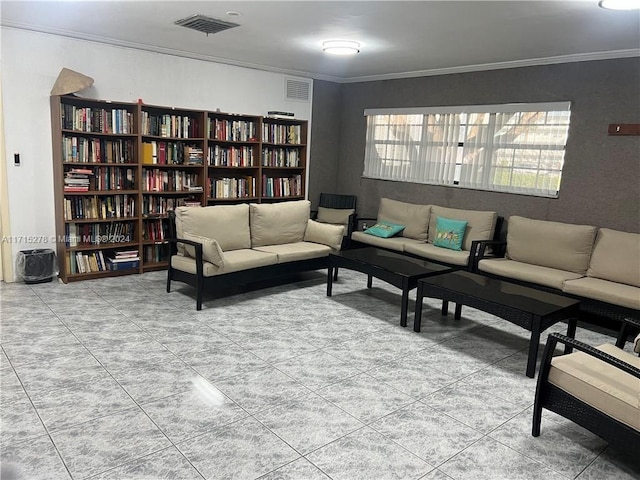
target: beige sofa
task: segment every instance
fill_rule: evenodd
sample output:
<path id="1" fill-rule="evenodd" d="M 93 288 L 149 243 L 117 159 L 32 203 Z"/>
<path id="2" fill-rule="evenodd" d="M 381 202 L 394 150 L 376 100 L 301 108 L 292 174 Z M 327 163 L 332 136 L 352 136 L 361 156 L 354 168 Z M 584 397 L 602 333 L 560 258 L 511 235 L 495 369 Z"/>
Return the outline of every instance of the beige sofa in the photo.
<path id="1" fill-rule="evenodd" d="M 477 268 L 479 272 L 524 283 L 571 296 L 581 300 L 581 307 L 584 312 L 621 321 L 625 317 L 640 318 L 640 234 L 623 232 L 610 229 L 531 219 L 513 215 L 508 222 L 505 258 L 483 258 L 481 247 L 479 250 Z M 618 325 L 609 325 L 614 329 Z"/>
<path id="2" fill-rule="evenodd" d="M 178 207 L 174 214 L 175 238 L 170 241 L 173 247 L 168 270 L 167 289 L 169 293 L 172 279 L 184 282 L 196 287 L 197 309 L 202 308 L 202 294 L 204 289 L 215 289 L 262 280 L 276 276 L 327 267 L 329 254 L 340 249 L 345 227 L 319 223 L 310 219 L 310 202 L 304 200 L 266 204 L 244 204 L 202 207 Z"/>
<path id="3" fill-rule="evenodd" d="M 489 240 L 494 237 L 498 216 L 496 212 L 455 209 L 434 205 L 424 205 L 407 203 L 386 198 L 381 198 L 376 221 L 384 221 L 405 226 L 404 230 L 396 236 L 389 238 L 380 238 L 361 231 L 356 231 L 351 234 L 352 246 L 373 246 L 405 253 L 417 257 L 449 265 L 470 268 L 474 263 L 474 253 L 473 248 L 474 242 Z M 437 217 L 458 220 L 466 220 L 468 224 L 463 238 L 462 250 L 458 251 L 434 245 Z"/>

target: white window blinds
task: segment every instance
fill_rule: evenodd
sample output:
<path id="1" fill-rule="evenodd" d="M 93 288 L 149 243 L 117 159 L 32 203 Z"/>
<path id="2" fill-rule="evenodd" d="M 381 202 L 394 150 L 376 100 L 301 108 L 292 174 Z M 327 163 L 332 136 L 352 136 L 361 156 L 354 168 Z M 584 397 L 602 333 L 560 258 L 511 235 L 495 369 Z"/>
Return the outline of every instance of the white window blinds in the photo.
<path id="1" fill-rule="evenodd" d="M 558 197 L 570 117 L 570 102 L 555 102 L 551 103 L 491 105 L 397 109 L 373 109 L 364 111 L 367 118 L 367 135 L 363 176 L 369 178 L 443 185 L 456 185 L 462 187 L 552 197 Z"/>

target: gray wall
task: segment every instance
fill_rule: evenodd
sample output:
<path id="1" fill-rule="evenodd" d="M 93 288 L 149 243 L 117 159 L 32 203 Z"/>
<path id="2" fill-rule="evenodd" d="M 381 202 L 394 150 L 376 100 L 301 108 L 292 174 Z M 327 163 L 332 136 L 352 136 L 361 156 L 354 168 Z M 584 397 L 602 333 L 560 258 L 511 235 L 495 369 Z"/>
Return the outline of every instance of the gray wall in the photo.
<path id="1" fill-rule="evenodd" d="M 636 58 L 575 63 L 384 81 L 342 84 L 337 192 L 357 194 L 360 216 L 375 216 L 379 199 L 385 197 L 416 203 L 435 204 L 457 208 L 494 210 L 505 217 L 516 214 L 533 218 L 599 226 L 634 232 L 640 232 L 640 137 L 622 137 L 608 136 L 607 131 L 609 123 L 640 123 L 640 60 Z M 572 116 L 559 199 L 479 191 L 459 188 L 374 180 L 362 178 L 366 126 L 363 110 L 368 108 L 562 101 L 572 101 Z M 313 149 L 320 151 L 326 147 L 316 136 L 316 124 L 313 124 Z M 322 106 L 316 104 L 314 95 L 313 117 Z M 311 186 L 316 182 L 312 171 Z M 334 146 L 325 145 L 333 152 Z"/>
<path id="2" fill-rule="evenodd" d="M 312 128 L 312 139 L 310 149 L 309 180 L 308 188 L 309 198 L 312 202 L 313 208 L 317 207 L 320 193 L 337 193 L 338 164 L 339 148 L 341 107 L 340 103 L 341 97 L 341 85 L 333 82 L 314 80 L 313 85 L 313 101 L 311 122 Z"/>

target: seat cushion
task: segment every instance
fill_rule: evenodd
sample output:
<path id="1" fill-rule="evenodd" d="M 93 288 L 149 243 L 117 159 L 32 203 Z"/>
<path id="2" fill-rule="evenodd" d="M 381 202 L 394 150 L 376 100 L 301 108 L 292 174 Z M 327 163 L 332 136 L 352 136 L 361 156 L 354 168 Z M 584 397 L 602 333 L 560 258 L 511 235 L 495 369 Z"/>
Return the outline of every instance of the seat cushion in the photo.
<path id="1" fill-rule="evenodd" d="M 476 240 L 489 240 L 493 238 L 497 219 L 497 212 L 493 211 L 485 211 L 467 210 L 450 208 L 433 205 L 431 208 L 431 215 L 429 225 L 429 232 L 428 239 L 430 243 L 434 243 L 436 231 L 436 221 L 438 216 L 455 220 L 467 221 L 467 225 L 462 246 L 462 250 L 470 250 L 472 242 Z"/>
<path id="2" fill-rule="evenodd" d="M 588 268 L 597 229 L 593 226 L 571 224 L 537 220 L 516 216 L 510 216 L 508 224 L 506 257 L 515 261 L 577 273 L 584 275 Z"/>
<path id="3" fill-rule="evenodd" d="M 624 232 L 602 228 L 598 232 L 586 276 L 608 280 L 633 286 L 640 287 L 640 234 Z"/>
<path id="4" fill-rule="evenodd" d="M 331 253 L 332 249 L 328 246 L 316 243 L 308 242 L 303 241 L 289 244 L 274 245 L 257 247 L 254 249 L 261 252 L 269 253 L 277 255 L 277 259 L 278 263 L 284 263 L 315 258 L 319 258 L 327 256 Z"/>
<path id="5" fill-rule="evenodd" d="M 407 243 L 416 243 L 420 241 L 399 236 L 388 238 L 383 238 L 367 234 L 363 232 L 357 231 L 352 233 L 351 238 L 352 240 L 376 247 L 384 248 L 396 251 L 403 252 Z"/>
<path id="6" fill-rule="evenodd" d="M 237 271 L 245 270 L 258 267 L 270 265 L 274 265 L 278 263 L 278 257 L 276 253 L 262 252 L 251 249 L 240 249 L 231 251 L 223 252 L 223 267 L 221 268 L 207 262 L 203 262 L 203 275 L 206 277 Z M 192 274 L 196 274 L 196 263 L 194 258 L 188 257 L 179 254 L 172 256 L 172 267 Z"/>
<path id="7" fill-rule="evenodd" d="M 171 264 L 172 268 L 195 275 L 197 272 L 195 258 L 185 256 L 181 254 L 171 256 Z M 208 262 L 203 262 L 203 275 L 206 277 L 210 277 L 222 273 L 220 268 Z"/>
<path id="8" fill-rule="evenodd" d="M 405 244 L 405 251 L 414 255 L 417 255 L 427 260 L 433 260 L 453 265 L 467 266 L 468 264 L 470 253 L 469 251 L 458 251 L 440 247 L 427 243 L 422 242 L 418 243 L 409 243 Z"/>
<path id="9" fill-rule="evenodd" d="M 563 292 L 602 301 L 616 305 L 634 309 L 640 310 L 640 288 L 629 285 L 596 278 L 585 277 L 579 279 L 567 281 L 563 287 Z"/>
<path id="10" fill-rule="evenodd" d="M 431 205 L 424 205 L 402 202 L 385 198 L 380 199 L 377 221 L 385 221 L 396 224 L 405 226 L 405 229 L 398 235 L 424 241 L 427 237 L 431 209 Z"/>
<path id="11" fill-rule="evenodd" d="M 251 243 L 252 247 L 300 242 L 303 240 L 308 221 L 310 217 L 310 202 L 306 200 L 261 204 L 250 204 L 250 221 Z"/>
<path id="12" fill-rule="evenodd" d="M 529 282 L 557 289 L 562 290 L 564 283 L 568 280 L 574 280 L 583 276 L 570 271 L 564 271 L 558 269 L 524 263 L 504 258 L 481 260 L 478 264 L 479 270 L 485 272 L 500 276 L 522 281 Z"/>
<path id="13" fill-rule="evenodd" d="M 176 223 L 176 233 L 178 238 L 184 238 L 184 232 L 208 238 L 215 239 L 224 251 L 251 248 L 251 243 L 249 225 L 249 207 L 246 203 L 236 205 L 223 205 L 204 207 L 179 207 L 175 209 Z M 183 246 L 179 244 L 178 249 L 179 253 L 184 253 Z"/>
<path id="14" fill-rule="evenodd" d="M 571 354 L 559 356 L 552 359 L 549 374 L 549 382 L 591 406 L 626 425 L 640 431 L 640 380 L 617 368 L 582 352 L 576 352 Z M 640 369 L 640 358 L 609 344 L 605 344 L 596 348 L 623 361 Z"/>

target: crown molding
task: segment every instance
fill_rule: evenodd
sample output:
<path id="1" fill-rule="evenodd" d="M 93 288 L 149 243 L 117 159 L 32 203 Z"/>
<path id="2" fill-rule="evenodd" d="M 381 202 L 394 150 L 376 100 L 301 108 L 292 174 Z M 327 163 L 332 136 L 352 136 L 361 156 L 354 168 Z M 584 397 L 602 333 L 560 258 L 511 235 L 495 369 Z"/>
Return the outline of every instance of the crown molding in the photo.
<path id="1" fill-rule="evenodd" d="M 270 72 L 337 83 L 355 83 L 453 74 L 557 64 L 601 60 L 636 57 L 640 57 L 640 49 L 630 49 L 585 53 L 509 61 L 421 70 L 413 71 L 351 77 L 339 77 L 313 72 L 309 72 L 241 61 L 220 57 L 183 51 L 182 50 L 149 45 L 135 42 L 124 41 L 88 34 L 79 34 L 75 32 L 60 29 L 36 27 L 32 25 L 3 21 L 0 24 L 4 27 L 71 38 L 77 40 L 151 52 L 204 61 Z"/>

